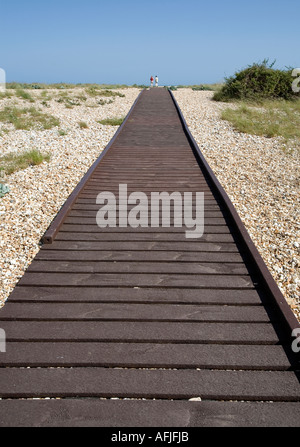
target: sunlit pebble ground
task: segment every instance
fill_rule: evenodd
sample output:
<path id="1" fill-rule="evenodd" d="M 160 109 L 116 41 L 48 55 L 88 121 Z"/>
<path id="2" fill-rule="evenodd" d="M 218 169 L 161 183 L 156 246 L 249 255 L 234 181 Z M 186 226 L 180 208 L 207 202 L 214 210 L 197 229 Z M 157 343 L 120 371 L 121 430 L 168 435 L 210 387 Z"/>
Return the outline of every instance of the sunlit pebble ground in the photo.
<path id="1" fill-rule="evenodd" d="M 204 155 L 231 199 L 248 231 L 284 296 L 300 321 L 299 234 L 299 155 L 295 152 L 284 151 L 280 139 L 269 139 L 235 132 L 228 123 L 220 119 L 220 112 L 226 105 L 211 101 L 212 92 L 193 91 L 189 89 L 179 89 L 174 93 L 194 137 Z M 82 105 L 69 109 L 54 100 L 48 101 L 49 107 L 41 106 L 44 112 L 55 116 L 61 120 L 60 129 L 66 131 L 66 135 L 60 136 L 57 128 L 40 131 L 21 131 L 0 123 L 0 128 L 11 128 L 10 132 L 0 137 L 0 153 L 17 152 L 35 148 L 51 154 L 50 162 L 21 171 L 1 180 L 10 187 L 10 193 L 0 199 L 0 268 L 0 306 L 5 301 L 39 249 L 39 240 L 77 183 L 112 138 L 117 128 L 98 124 L 100 119 L 125 116 L 141 90 L 130 88 L 119 92 L 126 94 L 125 98 L 116 97 L 113 103 L 101 106 L 92 98 Z M 11 98 L 0 101 L 0 109 L 12 102 Z M 87 122 L 88 129 L 79 129 L 78 121 Z M 13 99 L 20 106 L 29 106 L 26 101 Z M 31 95 L 39 96 L 41 91 L 30 91 Z M 69 96 L 76 95 L 72 88 Z M 41 105 L 36 101 L 33 106 Z"/>

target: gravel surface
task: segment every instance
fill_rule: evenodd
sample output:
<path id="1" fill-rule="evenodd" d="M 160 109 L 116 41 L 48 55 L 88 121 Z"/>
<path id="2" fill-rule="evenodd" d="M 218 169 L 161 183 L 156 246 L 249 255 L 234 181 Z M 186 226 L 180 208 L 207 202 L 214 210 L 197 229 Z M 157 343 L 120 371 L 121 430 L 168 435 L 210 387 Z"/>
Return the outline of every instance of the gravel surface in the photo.
<path id="1" fill-rule="evenodd" d="M 228 122 L 220 119 L 221 111 L 229 105 L 211 100 L 213 93 L 205 91 L 194 91 L 190 89 L 179 89 L 173 92 L 185 118 L 190 130 L 200 149 L 237 210 L 247 230 L 280 289 L 300 322 L 300 254 L 299 213 L 300 191 L 299 184 L 300 152 L 285 150 L 281 138 L 267 138 L 245 134 L 235 131 Z"/>
<path id="2" fill-rule="evenodd" d="M 14 102 L 17 106 L 28 107 L 33 106 L 60 119 L 60 126 L 47 130 L 14 130 L 12 125 L 0 123 L 0 154 L 12 152 L 18 153 L 34 148 L 52 155 L 49 162 L 20 171 L 0 180 L 10 187 L 10 192 L 0 199 L 0 308 L 5 301 L 39 249 L 39 240 L 75 186 L 114 135 L 117 127 L 105 126 L 96 122 L 102 119 L 125 116 L 139 93 L 139 89 L 130 88 L 118 90 L 126 97 L 116 97 L 109 103 L 110 98 L 104 98 L 105 104 L 99 104 L 99 98 L 90 98 L 68 109 L 63 101 L 57 102 L 59 92 L 49 90 L 52 99 L 42 99 L 39 91 L 29 91 L 37 99 L 33 105 L 22 99 L 1 99 L 0 110 Z M 212 92 L 179 89 L 173 93 L 185 117 L 190 130 L 207 160 L 235 206 L 249 233 L 290 306 L 300 321 L 299 232 L 299 153 L 283 151 L 281 139 L 271 139 L 243 134 L 234 131 L 228 123 L 220 119 L 220 112 L 227 105 L 211 101 Z M 63 92 L 74 98 L 85 93 L 78 88 Z M 84 121 L 88 128 L 79 128 L 79 121 Z M 3 133 L 1 129 L 10 130 Z"/>

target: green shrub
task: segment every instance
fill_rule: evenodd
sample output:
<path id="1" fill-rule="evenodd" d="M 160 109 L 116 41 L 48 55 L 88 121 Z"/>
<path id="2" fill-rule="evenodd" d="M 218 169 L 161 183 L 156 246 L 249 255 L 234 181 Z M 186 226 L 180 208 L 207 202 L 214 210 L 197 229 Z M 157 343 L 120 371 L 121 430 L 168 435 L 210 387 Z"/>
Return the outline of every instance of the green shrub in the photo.
<path id="1" fill-rule="evenodd" d="M 226 81 L 221 90 L 214 94 L 213 99 L 217 101 L 245 100 L 256 101 L 267 99 L 278 99 L 291 100 L 300 96 L 292 91 L 292 83 L 294 79 L 291 75 L 292 71 L 291 69 L 281 70 L 273 68 L 274 63 L 268 65 L 268 60 L 265 60 L 261 63 L 256 63 L 239 72 L 235 73 L 235 75 L 226 79 Z"/>

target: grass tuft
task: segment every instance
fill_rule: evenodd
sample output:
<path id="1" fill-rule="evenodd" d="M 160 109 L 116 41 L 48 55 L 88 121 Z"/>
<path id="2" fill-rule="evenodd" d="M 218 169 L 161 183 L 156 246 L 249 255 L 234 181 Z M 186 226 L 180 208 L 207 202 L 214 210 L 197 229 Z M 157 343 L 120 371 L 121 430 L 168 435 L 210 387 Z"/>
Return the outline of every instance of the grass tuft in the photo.
<path id="1" fill-rule="evenodd" d="M 35 166 L 40 164 L 46 161 L 47 163 L 50 159 L 50 154 L 42 154 L 39 150 L 33 149 L 20 154 L 10 153 L 0 157 L 0 172 L 5 173 L 7 176 L 17 171 L 25 169 L 30 166 Z"/>
<path id="2" fill-rule="evenodd" d="M 10 98 L 14 95 L 13 94 L 7 91 L 3 92 L 0 92 L 0 100 L 3 99 Z"/>
<path id="3" fill-rule="evenodd" d="M 35 102 L 34 98 L 31 96 L 29 92 L 22 89 L 16 89 L 15 95 L 20 98 L 26 100 L 30 101 L 31 102 Z"/>
<path id="4" fill-rule="evenodd" d="M 237 131 L 266 137 L 270 138 L 275 137 L 282 137 L 286 143 L 293 140 L 296 145 L 300 147 L 300 100 L 288 101 L 277 101 L 268 100 L 255 104 L 248 104 L 242 103 L 236 109 L 226 108 L 221 115 L 222 119 L 229 121 Z"/>
<path id="5" fill-rule="evenodd" d="M 34 128 L 47 130 L 60 124 L 59 119 L 55 118 L 54 116 L 43 113 L 34 108 L 34 107 L 22 109 L 15 107 L 8 107 L 8 106 L 4 108 L 4 110 L 0 111 L 0 121 L 3 122 L 13 124 L 16 129 L 29 130 Z"/>
<path id="6" fill-rule="evenodd" d="M 88 126 L 86 122 L 80 121 L 78 124 L 81 129 L 89 128 L 88 127 Z"/>
<path id="7" fill-rule="evenodd" d="M 94 97 L 99 97 L 97 96 L 106 97 L 125 97 L 125 95 L 121 93 L 106 89 L 102 89 L 97 86 L 90 86 L 86 88 L 85 91 L 89 96 Z"/>
<path id="8" fill-rule="evenodd" d="M 120 126 L 123 122 L 125 118 L 109 118 L 107 119 L 106 119 L 98 121 L 98 123 L 105 125 L 116 126 Z"/>

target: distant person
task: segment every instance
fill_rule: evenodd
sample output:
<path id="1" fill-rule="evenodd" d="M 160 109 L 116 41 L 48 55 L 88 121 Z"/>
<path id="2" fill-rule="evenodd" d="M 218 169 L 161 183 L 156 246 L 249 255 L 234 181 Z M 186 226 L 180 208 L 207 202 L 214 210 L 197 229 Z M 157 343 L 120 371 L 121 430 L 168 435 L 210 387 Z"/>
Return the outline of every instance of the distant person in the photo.
<path id="1" fill-rule="evenodd" d="M 158 77 L 156 74 L 155 79 L 155 85 L 157 88 L 158 84 Z"/>
<path id="2" fill-rule="evenodd" d="M 150 87 L 153 87 L 153 83 L 154 79 L 153 76 L 151 76 L 150 81 Z"/>

